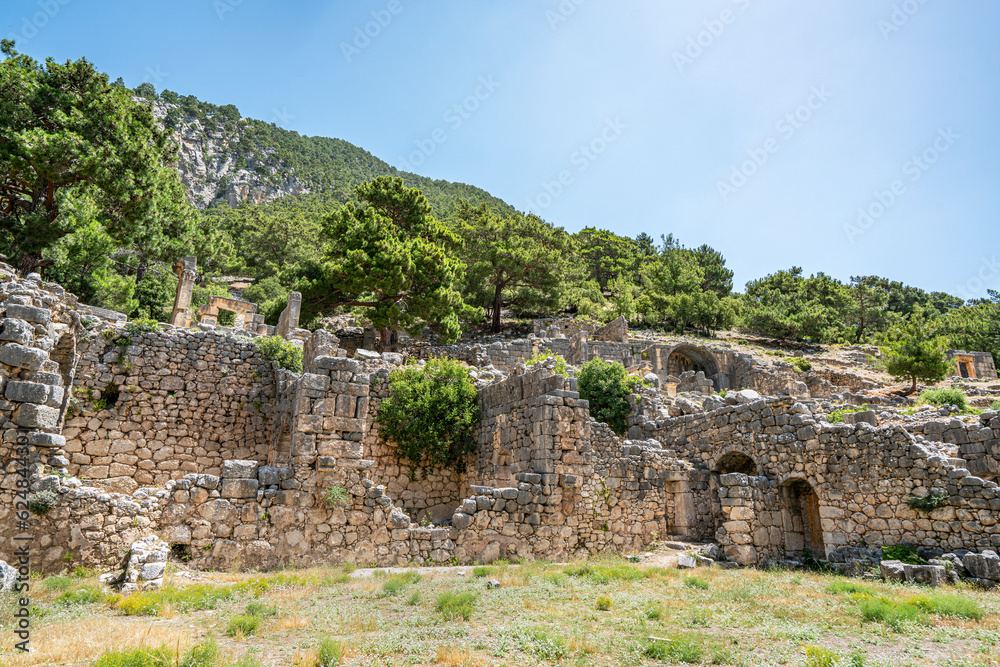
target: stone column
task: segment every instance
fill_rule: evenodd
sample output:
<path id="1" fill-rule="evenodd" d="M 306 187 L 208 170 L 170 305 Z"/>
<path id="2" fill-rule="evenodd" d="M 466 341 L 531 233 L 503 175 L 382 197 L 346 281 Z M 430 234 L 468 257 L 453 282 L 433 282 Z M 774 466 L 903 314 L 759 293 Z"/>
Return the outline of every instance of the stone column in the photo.
<path id="1" fill-rule="evenodd" d="M 292 331 L 298 328 L 301 308 L 301 294 L 297 292 L 290 292 L 286 307 L 281 313 L 276 334 L 284 338 Z"/>
<path id="2" fill-rule="evenodd" d="M 196 272 L 196 257 L 184 257 L 174 265 L 174 271 L 178 276 L 179 280 L 173 309 L 169 323 L 178 327 L 186 327 L 189 323 L 188 309 L 190 305 Z"/>

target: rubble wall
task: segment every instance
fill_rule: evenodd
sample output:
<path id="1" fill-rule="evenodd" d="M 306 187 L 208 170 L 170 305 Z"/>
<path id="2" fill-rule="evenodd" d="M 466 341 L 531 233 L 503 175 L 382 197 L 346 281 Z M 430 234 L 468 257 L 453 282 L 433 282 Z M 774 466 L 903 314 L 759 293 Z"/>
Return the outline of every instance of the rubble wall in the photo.
<path id="1" fill-rule="evenodd" d="M 193 471 L 219 475 L 223 459 L 252 459 L 266 461 L 275 438 L 277 378 L 273 365 L 260 357 L 252 340 L 236 338 L 221 332 L 171 329 L 133 335 L 127 346 L 115 344 L 99 334 L 89 334 L 80 345 L 80 361 L 77 369 L 72 406 L 64 427 L 69 473 L 85 480 L 132 479 L 136 485 L 159 485 Z"/>
<path id="2" fill-rule="evenodd" d="M 722 408 L 702 415 L 690 415 L 632 427 L 644 437 L 656 437 L 667 450 L 709 471 L 719 471 L 723 457 L 734 452 L 750 458 L 767 484 L 759 483 L 760 492 L 740 491 L 738 497 L 753 500 L 737 520 L 728 511 L 718 535 L 721 542 L 730 544 L 729 555 L 733 560 L 752 563 L 764 556 L 780 557 L 796 551 L 797 540 L 792 518 L 798 513 L 783 500 L 782 489 L 799 480 L 808 484 L 819 499 L 819 526 L 825 551 L 864 542 L 871 546 L 907 543 L 943 549 L 989 547 L 1000 535 L 996 514 L 1000 504 L 995 483 L 981 479 L 914 442 L 913 436 L 898 426 L 876 428 L 864 423 L 853 425 L 819 423 L 789 398 Z M 931 494 L 945 495 L 945 505 L 929 513 L 909 508 L 907 498 Z"/>

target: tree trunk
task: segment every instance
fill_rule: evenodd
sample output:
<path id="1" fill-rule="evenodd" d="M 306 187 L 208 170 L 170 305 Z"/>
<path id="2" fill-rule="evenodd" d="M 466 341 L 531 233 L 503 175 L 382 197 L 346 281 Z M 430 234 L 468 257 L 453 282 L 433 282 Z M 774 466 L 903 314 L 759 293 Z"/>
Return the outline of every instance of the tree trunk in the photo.
<path id="1" fill-rule="evenodd" d="M 492 330 L 495 334 L 500 331 L 501 325 L 502 292 L 503 286 L 498 283 L 495 288 L 495 293 L 493 302 L 492 325 Z"/>
<path id="2" fill-rule="evenodd" d="M 42 265 L 43 261 L 40 252 L 36 252 L 32 253 L 22 253 L 19 258 L 17 269 L 22 277 L 33 271 L 38 267 Z"/>
<path id="3" fill-rule="evenodd" d="M 903 393 L 904 396 L 907 396 L 911 394 L 916 391 L 917 385 L 917 378 L 913 376 L 911 386 L 908 390 Z"/>
<path id="4" fill-rule="evenodd" d="M 381 339 L 379 352 L 383 352 L 387 351 L 388 346 L 389 342 L 389 328 L 383 327 L 380 331 L 380 337 Z"/>

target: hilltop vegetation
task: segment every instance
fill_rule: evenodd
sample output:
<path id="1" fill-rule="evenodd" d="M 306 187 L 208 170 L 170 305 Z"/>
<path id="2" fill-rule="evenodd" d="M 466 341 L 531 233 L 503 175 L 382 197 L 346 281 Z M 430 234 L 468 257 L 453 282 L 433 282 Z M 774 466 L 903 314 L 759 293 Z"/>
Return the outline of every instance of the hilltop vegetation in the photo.
<path id="1" fill-rule="evenodd" d="M 382 328 L 401 326 L 415 333 L 428 326 L 449 341 L 474 323 L 501 329 L 503 313 L 524 317 L 565 314 L 607 321 L 622 315 L 634 326 L 705 334 L 737 326 L 767 337 L 815 342 L 984 350 L 1000 358 L 1000 296 L 968 302 L 944 293 L 931 293 L 879 276 L 858 276 L 845 283 L 823 273 L 807 276 L 795 266 L 747 283 L 744 295 L 735 292 L 725 257 L 710 246 L 687 247 L 671 234 L 628 238 L 592 226 L 572 234 L 534 215 L 523 214 L 478 188 L 405 174 L 343 140 L 306 136 L 242 116 L 233 105 L 218 106 L 144 85 L 130 92 L 84 61 L 39 64 L 4 42 L 5 61 L 0 62 L 0 175 L 0 250 L 24 272 L 37 270 L 76 293 L 83 302 L 166 320 L 172 305 L 177 280 L 169 268 L 179 255 L 197 255 L 201 277 L 192 306 L 227 288 L 210 278 L 237 274 L 254 280 L 242 297 L 260 304 L 270 324 L 275 322 L 291 289 L 303 292 L 303 321 L 350 309 Z M 169 133 L 156 125 L 146 99 L 170 104 L 163 122 L 167 130 L 192 123 L 206 133 L 223 134 L 233 153 L 220 157 L 254 167 L 262 180 L 282 180 L 290 172 L 312 189 L 312 194 L 284 197 L 258 206 L 247 200 L 231 209 L 223 200 L 201 212 L 187 203 Z"/>

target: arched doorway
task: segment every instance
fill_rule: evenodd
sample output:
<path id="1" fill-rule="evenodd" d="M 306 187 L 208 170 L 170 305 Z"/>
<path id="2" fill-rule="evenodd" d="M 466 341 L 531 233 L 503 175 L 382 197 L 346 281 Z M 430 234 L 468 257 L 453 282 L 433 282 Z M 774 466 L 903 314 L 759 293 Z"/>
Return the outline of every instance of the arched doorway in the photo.
<path id="1" fill-rule="evenodd" d="M 814 557 L 825 558 L 826 554 L 819 508 L 819 499 L 812 486 L 804 479 L 795 479 L 787 482 L 781 487 L 783 503 L 783 517 L 786 551 L 788 555 L 801 556 L 804 549 L 809 549 Z"/>
<path id="2" fill-rule="evenodd" d="M 728 452 L 721 457 L 716 467 L 716 472 L 720 474 L 741 473 L 750 476 L 758 476 L 757 467 L 753 460 L 747 455 L 737 452 Z"/>
<path id="3" fill-rule="evenodd" d="M 718 376 L 720 371 L 718 363 L 712 352 L 706 349 L 688 345 L 681 345 L 671 350 L 666 362 L 664 369 L 667 375 L 678 377 L 687 371 L 703 372 L 706 378 L 712 381 L 716 391 L 727 388 L 720 385 L 720 381 Z"/>

